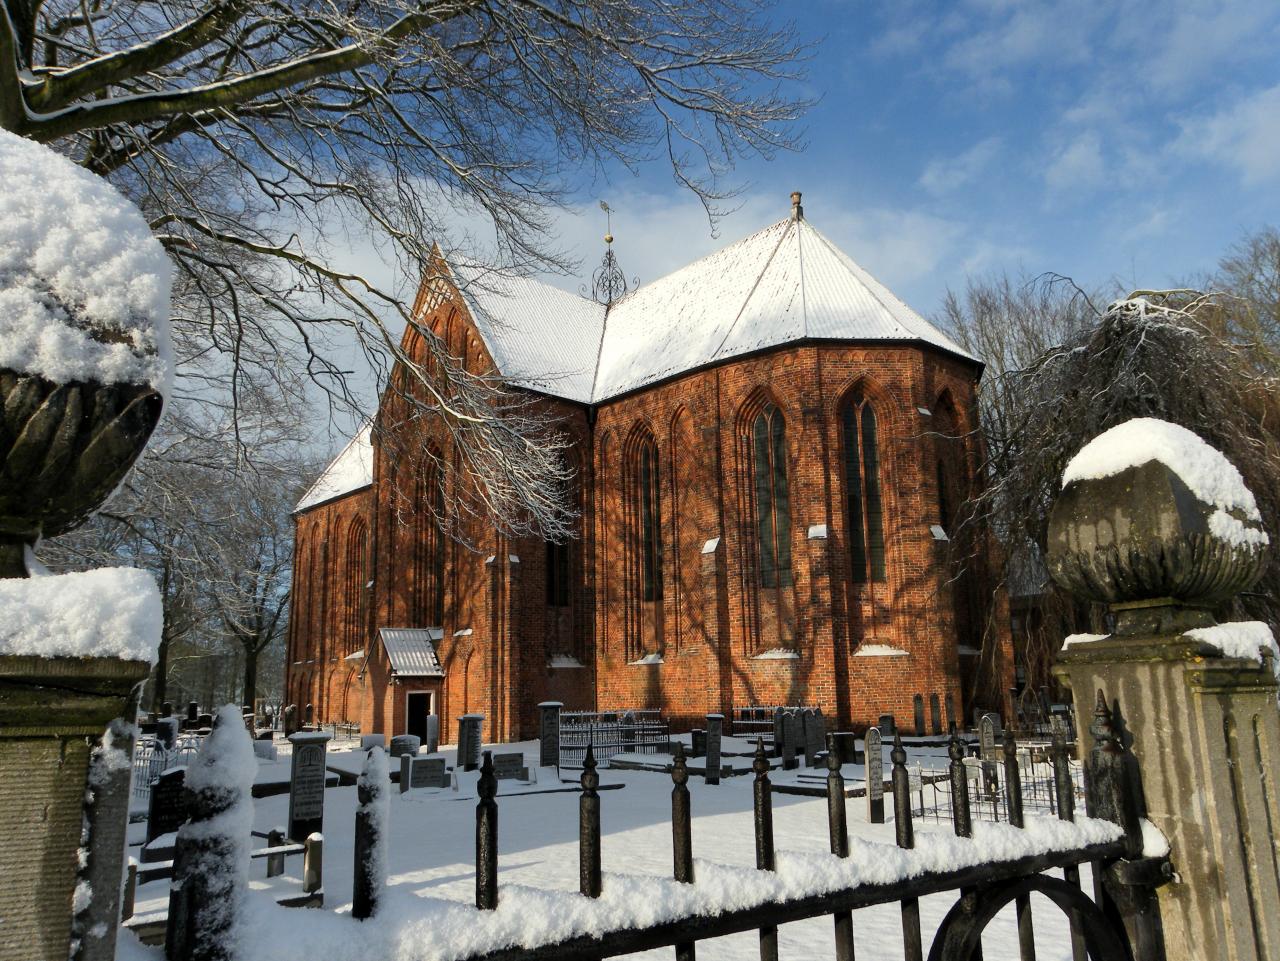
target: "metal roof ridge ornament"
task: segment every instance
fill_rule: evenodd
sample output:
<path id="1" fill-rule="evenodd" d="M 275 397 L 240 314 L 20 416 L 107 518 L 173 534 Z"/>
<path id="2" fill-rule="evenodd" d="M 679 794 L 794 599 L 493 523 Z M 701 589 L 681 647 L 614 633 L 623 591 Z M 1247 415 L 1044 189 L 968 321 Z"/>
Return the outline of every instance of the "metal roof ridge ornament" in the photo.
<path id="1" fill-rule="evenodd" d="M 627 293 L 629 289 L 638 286 L 638 278 L 634 278 L 629 285 L 624 273 L 619 266 L 611 247 L 613 240 L 611 229 L 611 207 L 603 200 L 599 202 L 601 210 L 606 213 L 607 227 L 605 236 L 606 248 L 601 264 L 593 274 L 590 295 L 594 301 L 603 305 L 607 308 Z M 582 294 L 586 295 L 586 289 L 584 285 Z"/>

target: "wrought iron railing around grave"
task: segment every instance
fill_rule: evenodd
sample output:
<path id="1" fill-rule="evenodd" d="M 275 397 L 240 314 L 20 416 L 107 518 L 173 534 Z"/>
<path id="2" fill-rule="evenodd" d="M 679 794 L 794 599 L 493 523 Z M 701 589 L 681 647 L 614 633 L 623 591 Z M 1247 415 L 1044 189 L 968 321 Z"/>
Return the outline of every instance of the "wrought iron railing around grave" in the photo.
<path id="1" fill-rule="evenodd" d="M 643 709 L 613 712 L 561 712 L 560 717 L 560 767 L 581 768 L 587 747 L 591 745 L 595 758 L 608 759 L 622 753 L 654 754 L 668 752 L 670 740 L 669 724 L 662 718 L 660 711 Z"/>
<path id="2" fill-rule="evenodd" d="M 189 763 L 199 751 L 204 739 L 202 735 L 184 734 L 177 737 L 173 748 L 168 749 L 155 737 L 147 735 L 138 738 L 134 748 L 132 786 L 135 797 L 142 799 L 149 798 L 153 781 L 164 771 L 171 767 Z"/>
<path id="3" fill-rule="evenodd" d="M 728 733 L 735 737 L 751 738 L 762 737 L 767 745 L 772 745 L 775 732 L 775 717 L 778 710 L 801 712 L 805 710 L 817 710 L 817 705 L 790 706 L 786 705 L 751 705 L 733 707 L 731 714 Z"/>

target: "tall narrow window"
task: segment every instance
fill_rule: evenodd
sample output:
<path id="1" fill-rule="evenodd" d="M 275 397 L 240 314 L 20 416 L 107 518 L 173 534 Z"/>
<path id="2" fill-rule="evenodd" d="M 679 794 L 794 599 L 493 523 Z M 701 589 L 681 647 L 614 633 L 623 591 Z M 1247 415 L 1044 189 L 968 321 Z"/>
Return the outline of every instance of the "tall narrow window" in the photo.
<path id="1" fill-rule="evenodd" d="M 445 540 L 441 527 L 444 516 L 444 493 L 441 472 L 437 466 L 424 464 L 417 474 L 414 509 L 412 556 L 414 584 L 414 619 L 418 626 L 439 627 L 443 625 L 444 610 Z"/>
<path id="2" fill-rule="evenodd" d="M 842 411 L 843 444 L 845 457 L 846 503 L 849 535 L 852 579 L 855 583 L 885 580 L 885 548 L 878 445 L 877 423 L 874 410 L 861 395 L 853 395 Z"/>
<path id="3" fill-rule="evenodd" d="M 367 526 L 362 517 L 352 521 L 348 536 L 347 549 L 347 581 L 346 598 L 347 634 L 344 653 L 350 654 L 358 649 L 363 638 L 366 620 L 369 573 Z"/>
<path id="4" fill-rule="evenodd" d="M 555 607 L 567 607 L 569 602 L 570 542 L 566 540 L 560 543 L 548 541 L 546 545 L 546 604 Z"/>
<path id="5" fill-rule="evenodd" d="M 663 595 L 661 549 L 660 511 L 658 485 L 658 471 L 656 447 L 651 441 L 641 446 L 638 459 L 638 513 L 639 529 L 641 596 L 644 601 L 660 601 Z"/>
<path id="6" fill-rule="evenodd" d="M 786 467 L 785 427 L 781 412 L 771 405 L 760 412 L 753 421 L 751 434 L 753 482 L 755 501 L 759 556 L 759 570 L 761 586 L 771 588 L 790 586 L 792 582 L 790 535 L 789 497 Z"/>

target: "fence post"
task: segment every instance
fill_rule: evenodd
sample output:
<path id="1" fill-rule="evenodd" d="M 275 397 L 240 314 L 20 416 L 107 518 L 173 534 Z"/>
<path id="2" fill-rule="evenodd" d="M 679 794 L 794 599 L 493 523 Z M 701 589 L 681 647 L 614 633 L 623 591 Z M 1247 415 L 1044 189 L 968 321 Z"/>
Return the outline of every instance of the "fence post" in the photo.
<path id="1" fill-rule="evenodd" d="M 588 898 L 599 898 L 602 888 L 600 811 L 599 777 L 592 747 L 587 745 L 580 782 L 581 786 L 579 838 L 580 852 L 580 892 Z"/>
<path id="2" fill-rule="evenodd" d="M 282 875 L 285 869 L 285 854 L 270 854 L 266 859 L 266 876 L 270 878 Z M 267 841 L 268 848 L 275 848 L 281 846 L 285 843 L 285 833 L 283 829 L 277 828 L 268 832 Z"/>
<path id="3" fill-rule="evenodd" d="M 758 870 L 774 871 L 776 867 L 774 843 L 771 799 L 770 766 L 763 745 L 763 738 L 759 736 L 752 766 L 755 777 L 753 787 L 756 864 Z M 760 961 L 778 961 L 777 926 L 766 926 L 759 929 Z"/>
<path id="4" fill-rule="evenodd" d="M 689 775 L 682 742 L 676 742 L 671 775 L 673 783 L 672 802 L 673 857 L 675 881 L 683 883 L 694 883 L 691 832 L 691 811 L 690 794 L 687 785 Z M 693 941 L 675 945 L 676 961 L 694 961 L 696 954 Z"/>
<path id="5" fill-rule="evenodd" d="M 910 776 L 906 766 L 906 752 L 903 747 L 900 734 L 895 732 L 893 748 L 890 755 L 892 766 L 891 777 L 894 802 L 895 833 L 897 846 L 908 850 L 914 848 L 914 838 L 910 792 Z M 912 897 L 901 900 L 901 910 L 905 961 L 922 961 L 923 953 L 918 898 Z"/>
<path id="6" fill-rule="evenodd" d="M 831 852 L 838 857 L 847 858 L 849 854 L 845 785 L 840 768 L 840 761 L 833 734 L 827 734 L 827 788 L 830 843 Z M 851 911 L 834 912 L 835 944 L 837 961 L 854 961 L 854 949 Z"/>
<path id="7" fill-rule="evenodd" d="M 957 733 L 953 729 L 948 746 L 948 753 L 950 760 L 949 770 L 954 833 L 959 837 L 972 838 L 972 827 L 969 798 L 967 770 L 963 762 L 966 753 L 964 743 Z"/>
<path id="8" fill-rule="evenodd" d="M 1011 729 L 1006 726 L 1003 736 L 1003 755 L 1007 814 L 1010 825 L 1017 828 L 1024 827 L 1023 799 L 1016 741 Z M 1036 956 L 1033 925 L 1029 895 L 1021 894 L 1015 897 L 1015 904 L 1021 961 L 1035 961 Z"/>
<path id="9" fill-rule="evenodd" d="M 1050 760 L 1053 771 L 1053 797 L 1056 801 L 1058 819 L 1065 821 L 1074 821 L 1074 782 L 1070 769 L 1070 761 L 1063 729 L 1055 726 L 1051 735 Z M 1069 916 L 1073 961 L 1086 961 L 1087 951 L 1079 919 L 1074 913 Z M 1077 888 L 1081 887 L 1079 866 L 1069 865 L 1063 869 L 1064 880 Z"/>
<path id="10" fill-rule="evenodd" d="M 304 840 L 303 881 L 303 893 L 310 895 L 322 894 L 323 886 L 323 835 L 318 832 L 313 832 Z"/>
<path id="11" fill-rule="evenodd" d="M 381 747 L 373 747 L 365 757 L 364 767 L 357 784 L 359 805 L 355 817 L 352 917 L 358 920 L 368 919 L 377 913 L 380 898 L 386 882 L 386 861 L 388 841 L 386 835 L 389 812 L 389 774 L 385 755 Z"/>
<path id="12" fill-rule="evenodd" d="M 491 751 L 484 751 L 477 789 L 480 798 L 476 808 L 476 906 L 482 910 L 494 910 L 498 901 L 497 883 L 498 823 L 498 810 L 496 802 L 497 782 L 494 771 Z"/>

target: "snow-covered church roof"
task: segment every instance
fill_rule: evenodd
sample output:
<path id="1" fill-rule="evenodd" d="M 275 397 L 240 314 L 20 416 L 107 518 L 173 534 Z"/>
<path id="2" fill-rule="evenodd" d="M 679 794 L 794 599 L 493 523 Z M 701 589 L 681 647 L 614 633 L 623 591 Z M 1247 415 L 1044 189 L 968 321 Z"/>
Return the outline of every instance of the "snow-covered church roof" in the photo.
<path id="1" fill-rule="evenodd" d="M 371 438 L 372 422 L 368 422 L 332 461 L 295 506 L 295 513 L 304 511 L 315 506 L 372 484 L 373 462 Z"/>
<path id="2" fill-rule="evenodd" d="M 608 307 L 534 279 L 509 276 L 467 265 L 452 265 L 453 277 L 498 369 L 508 380 L 551 395 L 585 403 L 599 403 L 694 369 L 765 349 L 805 340 L 887 341 L 924 343 L 973 361 L 970 354 L 905 304 L 801 216 L 787 218 L 625 295 Z"/>

